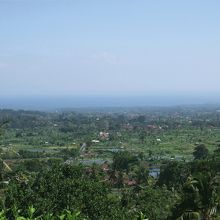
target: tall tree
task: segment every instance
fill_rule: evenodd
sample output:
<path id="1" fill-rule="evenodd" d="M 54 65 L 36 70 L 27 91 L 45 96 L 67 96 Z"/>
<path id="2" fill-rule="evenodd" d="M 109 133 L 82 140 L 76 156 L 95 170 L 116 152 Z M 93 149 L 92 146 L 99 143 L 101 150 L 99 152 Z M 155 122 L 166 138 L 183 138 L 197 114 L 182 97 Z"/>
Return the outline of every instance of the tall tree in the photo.
<path id="1" fill-rule="evenodd" d="M 205 145 L 203 144 L 199 144 L 201 145 L 197 145 L 195 148 L 193 153 L 194 159 L 203 159 L 207 158 L 209 152 Z"/>

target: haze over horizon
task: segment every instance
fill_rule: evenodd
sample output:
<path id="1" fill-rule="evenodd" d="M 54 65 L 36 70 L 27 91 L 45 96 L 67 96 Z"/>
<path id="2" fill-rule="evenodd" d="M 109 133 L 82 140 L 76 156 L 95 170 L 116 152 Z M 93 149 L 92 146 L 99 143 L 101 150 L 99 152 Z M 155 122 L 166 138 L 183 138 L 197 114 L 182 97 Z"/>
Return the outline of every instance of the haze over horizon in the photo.
<path id="1" fill-rule="evenodd" d="M 220 91 L 219 83 L 220 79 L 220 15 L 219 11 L 220 2 L 215 0 L 207 1 L 191 0 L 181 1 L 129 1 L 121 0 L 103 1 L 99 0 L 89 1 L 27 0 L 0 0 L 0 93 L 0 97 L 63 96 L 113 96 L 117 97 L 126 96 L 159 96 L 168 95 L 172 96 L 203 97 L 200 102 L 207 102 L 208 97 L 218 100 Z"/>
<path id="2" fill-rule="evenodd" d="M 94 109 L 105 108 L 116 108 L 120 107 L 124 108 L 143 107 L 160 107 L 193 106 L 199 106 L 203 107 L 214 106 L 219 109 L 220 107 L 219 97 L 213 96 L 212 97 L 208 96 L 169 96 L 165 95 L 157 96 L 109 96 L 93 96 L 43 96 L 9 97 L 0 97 L 0 109 L 12 109 L 19 110 L 17 109 L 29 110 L 52 111 L 56 110 L 69 109 L 96 108 Z"/>

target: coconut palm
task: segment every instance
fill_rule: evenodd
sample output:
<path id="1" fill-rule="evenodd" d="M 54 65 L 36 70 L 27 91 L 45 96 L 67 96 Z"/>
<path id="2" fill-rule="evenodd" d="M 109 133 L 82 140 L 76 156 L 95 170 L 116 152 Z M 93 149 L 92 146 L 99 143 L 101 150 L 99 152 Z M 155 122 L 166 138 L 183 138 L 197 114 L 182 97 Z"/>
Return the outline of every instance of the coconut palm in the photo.
<path id="1" fill-rule="evenodd" d="M 193 177 L 189 177 L 186 183 L 183 188 L 183 192 L 184 192 L 182 201 L 176 209 L 176 213 L 181 213 L 181 217 L 179 219 L 185 220 L 186 219 L 190 219 L 188 220 L 195 219 L 212 220 L 216 219 L 217 209 L 220 203 L 220 176 L 218 175 L 213 176 L 210 171 L 205 173 L 199 173 Z"/>
<path id="2" fill-rule="evenodd" d="M 207 173 L 199 173 L 191 182 L 192 185 L 198 194 L 196 202 L 201 213 L 202 218 L 206 220 L 214 219 L 216 215 L 217 209 L 220 203 L 220 196 L 219 192 L 220 186 L 220 176 L 216 175 L 217 176 L 211 176 L 213 175 L 209 172 Z"/>

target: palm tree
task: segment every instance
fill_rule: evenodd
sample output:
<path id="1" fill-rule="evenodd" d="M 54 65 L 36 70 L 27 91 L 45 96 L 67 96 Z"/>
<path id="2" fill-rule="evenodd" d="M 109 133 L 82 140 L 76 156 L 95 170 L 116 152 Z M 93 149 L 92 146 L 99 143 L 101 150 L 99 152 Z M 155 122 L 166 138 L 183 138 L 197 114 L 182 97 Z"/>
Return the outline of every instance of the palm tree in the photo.
<path id="1" fill-rule="evenodd" d="M 220 202 L 220 196 L 219 192 L 220 186 L 220 176 L 216 175 L 217 176 L 211 176 L 213 175 L 210 172 L 206 173 L 199 173 L 191 182 L 192 185 L 196 191 L 198 195 L 197 204 L 199 209 L 201 213 L 202 218 L 205 220 L 209 220 L 214 219 L 215 215 L 216 217 L 217 207 L 219 206 Z"/>
<path id="2" fill-rule="evenodd" d="M 181 217 L 179 219 L 183 220 L 187 219 L 191 220 L 192 219 L 197 219 L 199 220 L 201 215 L 201 219 L 206 220 L 212 220 L 216 219 L 217 209 L 219 207 L 220 201 L 220 176 L 218 175 L 213 176 L 210 171 L 205 173 L 203 172 L 204 173 L 199 173 L 194 177 L 189 177 L 186 183 L 183 188 L 184 193 L 182 202 L 179 205 L 176 210 L 176 213 L 181 213 Z M 197 215 L 197 218 L 192 218 L 192 215 L 190 218 L 190 214 L 194 214 L 193 213 Z"/>

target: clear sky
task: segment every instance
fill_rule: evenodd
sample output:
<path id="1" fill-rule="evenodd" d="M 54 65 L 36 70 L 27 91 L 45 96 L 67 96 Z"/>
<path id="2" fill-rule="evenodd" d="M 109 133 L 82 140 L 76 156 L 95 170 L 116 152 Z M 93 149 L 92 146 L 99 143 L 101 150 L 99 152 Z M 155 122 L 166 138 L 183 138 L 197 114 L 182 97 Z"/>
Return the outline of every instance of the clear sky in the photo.
<path id="1" fill-rule="evenodd" d="M 114 95 L 118 94 L 123 95 L 135 94 L 139 95 L 160 94 L 220 93 L 220 0 L 212 0 L 130 0 L 0 0 L 0 96 L 49 95 Z"/>

